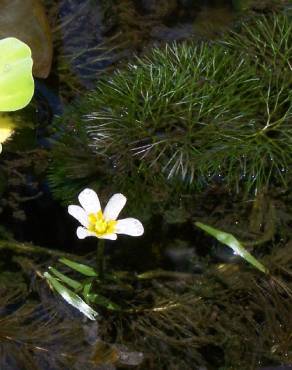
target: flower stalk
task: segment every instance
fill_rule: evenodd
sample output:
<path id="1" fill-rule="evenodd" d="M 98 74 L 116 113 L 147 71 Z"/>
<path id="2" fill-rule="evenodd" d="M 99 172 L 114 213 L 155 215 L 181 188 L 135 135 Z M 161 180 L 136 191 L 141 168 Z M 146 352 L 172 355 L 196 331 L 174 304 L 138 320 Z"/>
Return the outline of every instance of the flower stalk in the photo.
<path id="1" fill-rule="evenodd" d="M 105 268 L 104 263 L 104 256 L 105 240 L 103 239 L 101 239 L 98 241 L 96 258 L 97 270 L 99 278 L 103 278 Z"/>
<path id="2" fill-rule="evenodd" d="M 118 234 L 123 234 L 131 236 L 141 236 L 144 232 L 144 227 L 140 221 L 132 217 L 123 219 L 118 219 L 119 215 L 126 203 L 126 197 L 120 193 L 114 194 L 109 200 L 104 210 L 101 209 L 101 205 L 98 196 L 94 190 L 86 188 L 79 194 L 78 199 L 81 206 L 77 205 L 69 205 L 68 209 L 68 213 L 80 222 L 82 226 L 78 227 L 76 232 L 79 239 L 83 239 L 87 237 L 95 237 L 99 239 L 96 255 L 96 266 L 99 277 L 102 278 L 104 274 L 104 257 L 105 239 L 112 240 L 116 240 Z"/>

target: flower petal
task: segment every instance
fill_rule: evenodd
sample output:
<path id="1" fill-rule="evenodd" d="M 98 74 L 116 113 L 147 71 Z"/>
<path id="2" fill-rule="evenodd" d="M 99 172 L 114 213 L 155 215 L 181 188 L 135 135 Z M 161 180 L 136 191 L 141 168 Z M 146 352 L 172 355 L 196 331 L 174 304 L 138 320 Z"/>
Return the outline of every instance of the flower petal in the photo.
<path id="1" fill-rule="evenodd" d="M 80 222 L 83 226 L 87 227 L 89 222 L 88 221 L 88 217 L 84 209 L 79 206 L 75 205 L 70 205 L 68 208 L 68 213 Z"/>
<path id="2" fill-rule="evenodd" d="M 125 205 L 127 200 L 125 196 L 121 193 L 117 193 L 112 196 L 109 200 L 104 210 L 103 214 L 105 219 L 108 220 L 116 220 L 119 215 L 119 214 Z"/>
<path id="3" fill-rule="evenodd" d="M 89 231 L 85 228 L 80 226 L 80 227 L 77 228 L 77 236 L 79 239 L 83 239 L 90 236 L 95 236 L 96 238 L 96 235 L 92 232 Z"/>
<path id="4" fill-rule="evenodd" d="M 87 188 L 86 188 L 79 194 L 78 198 L 81 205 L 83 207 L 87 214 L 95 213 L 99 212 L 101 208 L 99 199 L 97 195 L 94 190 Z"/>
<path id="5" fill-rule="evenodd" d="M 98 237 L 98 238 L 103 239 L 115 240 L 117 239 L 117 235 L 114 233 L 110 234 L 105 234 L 103 235 Z"/>
<path id="6" fill-rule="evenodd" d="M 141 222 L 138 220 L 134 218 L 125 218 L 127 219 L 122 219 L 117 221 L 116 229 L 115 232 L 119 234 L 124 234 L 132 236 L 141 236 L 144 232 L 144 228 Z"/>

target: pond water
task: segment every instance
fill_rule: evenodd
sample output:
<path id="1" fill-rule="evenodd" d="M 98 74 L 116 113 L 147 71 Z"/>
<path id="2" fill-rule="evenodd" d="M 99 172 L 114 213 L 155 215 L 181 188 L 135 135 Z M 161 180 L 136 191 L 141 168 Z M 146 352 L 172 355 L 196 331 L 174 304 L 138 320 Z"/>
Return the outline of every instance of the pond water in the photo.
<path id="1" fill-rule="evenodd" d="M 292 248 L 291 237 L 292 215 L 290 163 L 292 107 L 291 81 L 292 39 L 291 7 L 289 1 L 199 0 L 140 0 L 71 0 L 17 1 L 3 2 L 3 11 L 0 15 L 0 35 L 19 37 L 31 46 L 34 61 L 35 91 L 32 101 L 24 110 L 8 113 L 16 127 L 14 134 L 3 146 L 0 168 L 0 296 L 0 370 L 114 369 L 216 369 L 221 370 L 292 369 Z M 98 237 L 79 239 L 75 233 L 79 222 L 68 214 L 68 205 L 78 205 L 78 195 L 85 188 L 95 189 L 103 209 L 112 194 L 123 193 L 128 199 L 121 217 L 134 217 L 143 223 L 144 233 L 138 237 L 119 235 L 117 241 L 99 239 L 105 228 L 117 227 L 92 210 L 85 226 Z M 209 234 L 196 226 L 196 221 L 210 225 Z M 139 235 L 135 227 L 129 234 Z"/>

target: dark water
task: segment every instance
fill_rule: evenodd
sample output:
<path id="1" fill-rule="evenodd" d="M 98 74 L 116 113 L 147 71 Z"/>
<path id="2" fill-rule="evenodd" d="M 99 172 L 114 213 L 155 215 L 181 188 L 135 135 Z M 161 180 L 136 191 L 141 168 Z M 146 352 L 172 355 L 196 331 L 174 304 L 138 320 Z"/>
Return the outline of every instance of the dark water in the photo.
<path id="1" fill-rule="evenodd" d="M 111 8 L 106 9 L 104 2 L 92 1 L 60 0 L 57 5 L 58 9 L 59 30 L 52 35 L 59 40 L 52 72 L 47 81 L 36 81 L 36 104 L 35 119 L 39 124 L 34 134 L 39 148 L 50 149 L 54 140 L 59 139 L 51 129 L 51 124 L 55 117 L 62 114 L 64 108 L 92 88 L 104 70 L 114 69 L 117 64 L 130 60 L 134 53 L 142 53 L 149 47 L 167 42 L 194 39 L 212 39 L 220 36 L 233 22 L 237 14 L 235 9 L 240 7 L 239 2 L 214 0 L 206 1 L 181 0 L 177 1 L 133 1 L 136 13 L 141 16 L 140 20 L 147 26 L 143 35 L 143 23 L 125 29 L 136 41 L 122 49 L 112 50 L 105 56 L 93 48 L 103 43 L 117 34 L 119 25 L 111 12 Z M 26 172 L 27 186 L 21 190 L 25 196 L 41 195 L 22 204 L 22 210 L 25 215 L 25 220 L 15 219 L 7 209 L 1 216 L 1 223 L 11 230 L 17 240 L 81 255 L 94 251 L 96 247 L 96 241 L 91 239 L 80 242 L 75 235 L 76 223 L 67 213 L 67 209 L 54 200 L 46 179 L 42 174 L 39 178 L 33 173 Z M 140 272 L 161 267 L 173 271 L 200 274 L 204 272 L 204 266 L 198 262 L 197 255 L 206 256 L 205 246 L 201 245 L 196 249 L 185 241 L 182 235 L 187 234 L 189 239 L 193 239 L 195 245 L 197 234 L 193 235 L 191 224 L 170 228 L 160 239 L 159 234 L 164 222 L 158 217 L 152 229 L 147 231 L 138 251 L 134 241 L 118 241 L 114 249 L 109 244 L 106 248 L 106 254 L 111 256 L 112 263 L 118 269 Z M 114 349 L 109 346 L 100 350 L 99 355 L 103 352 L 109 353 L 109 357 L 116 357 L 119 350 L 126 359 L 121 365 L 128 369 L 140 362 L 140 352 L 129 352 L 127 348 Z M 68 92 L 68 86 L 58 71 L 62 57 L 68 62 L 76 80 L 77 90 Z M 98 326 L 84 324 L 83 328 L 86 333 L 84 341 L 96 343 L 105 333 L 100 334 Z M 20 362 L 6 361 L 7 370 L 21 370 Z M 45 365 L 39 362 L 40 369 L 56 370 L 60 368 L 58 364 L 52 365 L 49 361 Z M 292 366 L 266 367 L 261 370 L 289 370 Z M 61 305 L 66 315 L 68 311 L 73 320 L 80 321 L 80 316 L 74 316 L 74 310 L 66 309 Z M 89 367 L 99 369 L 115 369 L 117 365 L 111 364 Z M 167 241 L 170 247 L 163 250 L 163 255 L 158 247 Z M 152 363 L 150 369 L 163 369 L 159 365 Z M 76 368 L 86 369 L 81 361 Z M 31 290 L 34 283 L 26 277 Z M 37 292 L 43 297 L 49 293 L 43 291 Z M 73 17 L 73 22 L 66 23 L 67 17 Z M 108 337 L 115 338 L 115 333 L 106 333 Z M 217 347 L 211 355 L 217 358 Z M 19 308 L 9 306 L 12 312 Z M 245 370 L 236 365 L 234 369 Z M 29 268 L 22 260 L 22 266 Z M 14 260 L 13 268 L 18 268 Z M 123 41 L 123 34 L 118 40 Z M 81 50 L 81 55 L 74 58 Z M 213 255 L 214 261 L 219 256 Z M 79 360 L 84 356 L 79 353 Z M 85 346 L 84 352 L 89 349 Z M 154 234 L 156 245 L 153 241 Z M 226 258 L 230 258 L 231 252 Z"/>

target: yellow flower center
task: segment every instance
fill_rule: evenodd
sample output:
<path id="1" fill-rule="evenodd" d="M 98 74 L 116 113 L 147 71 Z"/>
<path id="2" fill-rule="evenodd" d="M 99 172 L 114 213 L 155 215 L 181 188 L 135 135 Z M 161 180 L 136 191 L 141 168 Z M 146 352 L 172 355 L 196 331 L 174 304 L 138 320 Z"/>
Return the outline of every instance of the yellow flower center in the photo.
<path id="1" fill-rule="evenodd" d="M 97 237 L 99 237 L 107 234 L 111 234 L 115 232 L 116 228 L 117 221 L 113 220 L 109 220 L 109 221 L 105 219 L 101 210 L 99 212 L 90 214 L 88 215 L 88 219 L 89 223 L 88 230 L 95 233 Z"/>

